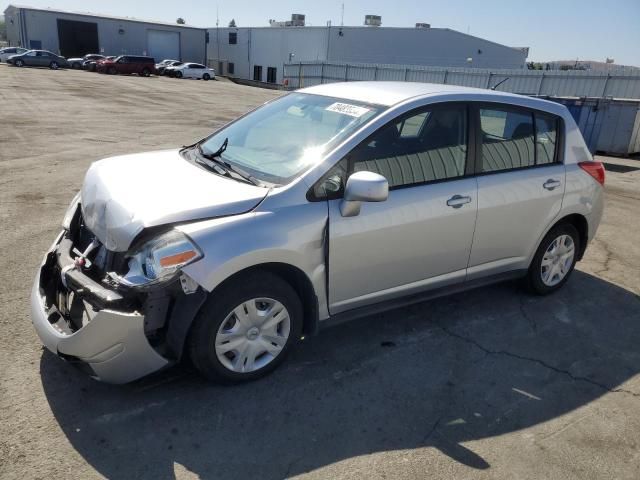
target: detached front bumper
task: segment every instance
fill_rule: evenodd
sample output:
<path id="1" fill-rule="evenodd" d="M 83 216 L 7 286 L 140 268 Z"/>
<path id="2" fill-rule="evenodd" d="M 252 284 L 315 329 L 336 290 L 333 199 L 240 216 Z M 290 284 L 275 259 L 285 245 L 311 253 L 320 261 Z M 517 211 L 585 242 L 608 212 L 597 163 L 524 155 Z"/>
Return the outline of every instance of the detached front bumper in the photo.
<path id="1" fill-rule="evenodd" d="M 68 323 L 55 301 L 46 301 L 52 298 L 65 298 L 71 293 L 81 295 L 82 285 L 76 288 L 76 277 L 71 288 L 63 292 L 52 292 L 52 282 L 43 282 L 42 278 L 52 274 L 44 269 L 51 268 L 52 257 L 60 245 L 62 234 L 49 251 L 37 273 L 31 294 L 31 312 L 33 325 L 46 348 L 65 359 L 80 362 L 88 366 L 93 376 L 105 382 L 119 384 L 132 381 L 158 370 L 168 365 L 169 361 L 156 352 L 149 342 L 145 334 L 145 316 L 135 311 L 129 312 L 110 309 L 99 309 L 94 306 L 87 308 L 89 318 L 75 332 L 68 328 Z M 88 278 L 88 283 L 84 288 L 91 290 L 91 282 Z M 62 255 L 57 258 L 66 257 Z"/>

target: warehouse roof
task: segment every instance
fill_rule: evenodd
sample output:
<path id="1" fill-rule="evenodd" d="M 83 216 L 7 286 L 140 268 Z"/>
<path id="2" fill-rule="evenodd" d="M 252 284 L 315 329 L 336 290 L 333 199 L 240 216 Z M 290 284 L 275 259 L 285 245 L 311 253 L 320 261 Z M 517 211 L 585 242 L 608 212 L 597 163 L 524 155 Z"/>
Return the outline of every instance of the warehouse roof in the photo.
<path id="1" fill-rule="evenodd" d="M 113 20 L 132 22 L 150 24 L 169 26 L 183 28 L 189 28 L 202 30 L 203 28 L 190 25 L 140 19 L 132 17 L 123 17 L 99 14 L 87 12 L 70 11 L 52 8 L 40 8 L 22 5 L 10 4 L 5 10 L 5 15 L 10 8 L 17 9 L 53 13 L 73 15 L 96 18 L 101 18 Z"/>

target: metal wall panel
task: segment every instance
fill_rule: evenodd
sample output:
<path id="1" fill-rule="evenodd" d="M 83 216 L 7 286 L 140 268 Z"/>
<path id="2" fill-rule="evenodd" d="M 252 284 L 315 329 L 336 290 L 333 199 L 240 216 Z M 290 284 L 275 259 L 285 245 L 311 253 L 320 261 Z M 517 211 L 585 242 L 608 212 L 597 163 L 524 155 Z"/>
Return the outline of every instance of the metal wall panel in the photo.
<path id="1" fill-rule="evenodd" d="M 566 106 L 574 118 L 591 152 L 601 151 L 614 154 L 626 155 L 640 152 L 640 75 L 630 74 L 612 74 L 593 72 L 564 72 L 505 70 L 486 70 L 465 68 L 451 69 L 369 64 L 303 63 L 285 65 L 285 75 L 289 88 L 296 88 L 324 83 L 365 80 L 387 80 L 450 84 L 483 88 L 490 88 L 497 85 L 497 90 L 529 95 L 541 96 Z M 624 100 L 619 97 L 634 96 L 639 100 Z M 497 84 L 506 79 L 501 85 Z"/>
<path id="2" fill-rule="evenodd" d="M 528 95 L 535 95 L 569 97 L 608 97 L 624 99 L 640 99 L 640 73 L 630 72 L 614 73 L 586 71 L 547 71 L 496 69 L 426 67 L 413 65 L 397 65 L 366 63 L 350 63 L 324 62 L 321 71 L 322 84 L 337 81 L 388 80 L 449 84 L 490 89 L 504 79 L 509 79 L 496 88 L 497 90 Z M 310 65 L 317 65 L 317 62 L 302 62 L 295 64 L 291 64 L 292 70 L 286 70 L 290 88 L 295 83 L 290 80 L 298 76 L 299 68 L 307 75 Z"/>

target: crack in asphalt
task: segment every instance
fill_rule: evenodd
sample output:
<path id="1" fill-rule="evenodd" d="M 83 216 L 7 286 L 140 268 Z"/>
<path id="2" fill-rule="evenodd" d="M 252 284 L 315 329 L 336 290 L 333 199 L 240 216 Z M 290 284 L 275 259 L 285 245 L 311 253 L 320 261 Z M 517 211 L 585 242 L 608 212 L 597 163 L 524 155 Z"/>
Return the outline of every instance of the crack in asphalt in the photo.
<path id="1" fill-rule="evenodd" d="M 423 439 L 423 444 L 426 444 L 427 440 L 434 434 L 441 421 L 443 417 L 444 416 L 439 416 L 432 426 L 426 434 Z"/>
<path id="2" fill-rule="evenodd" d="M 525 298 L 524 296 L 520 298 L 519 305 L 519 310 L 523 317 L 526 319 L 534 333 L 537 333 L 537 323 L 534 318 L 530 317 L 528 313 L 525 308 Z"/>
<path id="3" fill-rule="evenodd" d="M 609 272 L 610 265 L 609 264 L 612 259 L 613 255 L 609 247 L 607 242 L 597 237 L 596 242 L 602 246 L 605 254 L 605 259 L 603 263 L 603 267 L 593 273 L 600 275 Z"/>
<path id="4" fill-rule="evenodd" d="M 549 364 L 542 360 L 535 358 L 521 355 L 503 350 L 492 350 L 484 346 L 478 342 L 472 339 L 454 332 L 441 325 L 436 326 L 447 335 L 470 344 L 481 350 L 487 355 L 500 355 L 535 363 L 543 367 L 553 371 L 559 374 L 565 375 L 576 381 L 586 382 L 603 390 L 612 393 L 623 393 L 640 399 L 640 394 L 627 389 L 619 388 L 613 389 L 601 383 L 582 376 L 577 376 L 568 371 Z"/>

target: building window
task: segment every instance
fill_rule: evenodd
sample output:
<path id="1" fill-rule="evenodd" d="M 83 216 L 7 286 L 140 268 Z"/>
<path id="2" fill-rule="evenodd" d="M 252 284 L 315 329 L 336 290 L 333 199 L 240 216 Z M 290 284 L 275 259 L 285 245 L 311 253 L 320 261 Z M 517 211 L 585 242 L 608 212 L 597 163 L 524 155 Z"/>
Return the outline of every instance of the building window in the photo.
<path id="1" fill-rule="evenodd" d="M 277 69 L 274 67 L 268 67 L 267 72 L 267 82 L 270 83 L 276 83 L 276 77 Z"/>
<path id="2" fill-rule="evenodd" d="M 262 81 L 262 66 L 256 65 L 254 65 L 253 74 L 253 80 L 256 81 Z"/>
<path id="3" fill-rule="evenodd" d="M 229 32 L 229 38 L 228 36 L 229 44 L 237 44 L 237 32 Z"/>
<path id="4" fill-rule="evenodd" d="M 230 62 L 228 62 L 227 68 L 228 74 L 233 75 L 234 75 L 234 67 L 235 67 L 234 63 Z"/>

